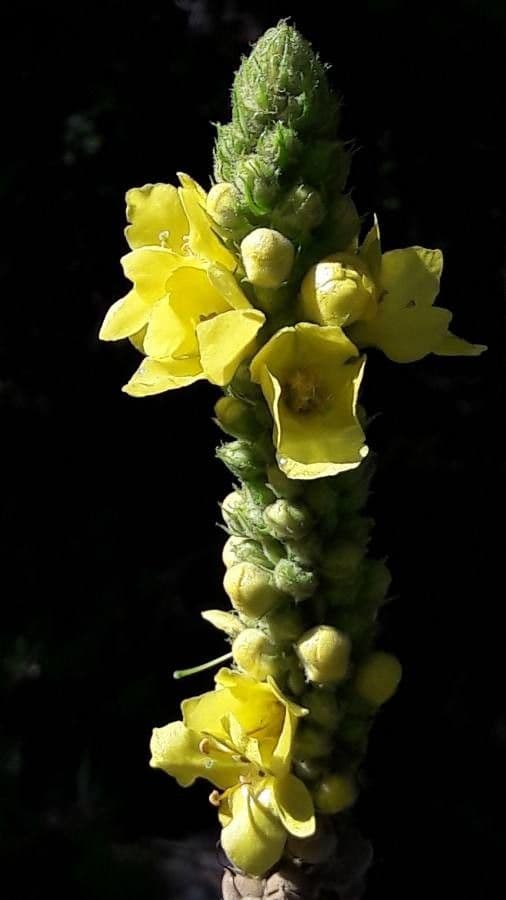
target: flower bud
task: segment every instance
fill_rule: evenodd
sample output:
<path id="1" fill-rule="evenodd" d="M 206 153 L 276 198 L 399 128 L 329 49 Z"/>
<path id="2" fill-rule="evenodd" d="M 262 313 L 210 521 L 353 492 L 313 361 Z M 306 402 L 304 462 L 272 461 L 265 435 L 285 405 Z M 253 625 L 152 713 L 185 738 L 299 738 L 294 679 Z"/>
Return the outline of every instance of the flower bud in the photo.
<path id="1" fill-rule="evenodd" d="M 264 521 L 270 534 L 279 540 L 284 540 L 289 539 L 298 540 L 305 537 L 310 530 L 313 524 L 311 515 L 307 508 L 298 504 L 294 504 L 282 499 L 279 499 L 265 509 L 263 515 Z"/>
<path id="2" fill-rule="evenodd" d="M 305 627 L 304 619 L 299 610 L 293 604 L 288 604 L 277 608 L 268 613 L 264 620 L 263 624 L 267 633 L 272 641 L 277 644 L 293 644 L 300 636 L 303 632 Z M 300 671 L 299 667 L 297 666 L 298 671 Z"/>
<path id="3" fill-rule="evenodd" d="M 247 440 L 252 440 L 260 433 L 261 427 L 255 415 L 253 406 L 241 400 L 231 396 L 224 396 L 218 400 L 215 406 L 215 412 L 218 423 L 225 432 L 236 438 Z"/>
<path id="4" fill-rule="evenodd" d="M 337 844 L 337 837 L 334 829 L 328 819 L 320 817 L 316 822 L 316 831 L 312 836 L 304 838 L 289 837 L 286 847 L 290 855 L 307 864 L 316 865 L 323 863 L 331 857 L 335 855 Z"/>
<path id="5" fill-rule="evenodd" d="M 243 626 L 239 619 L 235 614 L 221 610 L 207 610 L 201 612 L 202 618 L 211 624 L 216 628 L 226 633 L 229 637 L 234 638 L 243 631 Z"/>
<path id="6" fill-rule="evenodd" d="M 252 381 L 248 362 L 242 361 L 239 365 L 229 386 L 232 393 L 235 397 L 253 401 L 256 405 L 257 412 L 261 406 L 266 408 L 262 401 L 262 396 L 261 389 Z"/>
<path id="7" fill-rule="evenodd" d="M 221 508 L 223 518 L 229 530 L 234 534 L 249 537 L 255 539 L 266 530 L 261 511 L 256 506 L 245 493 L 244 491 L 233 491 L 226 496 L 222 503 Z"/>
<path id="8" fill-rule="evenodd" d="M 354 781 L 350 774 L 333 773 L 324 776 L 313 792 L 314 801 L 317 809 L 324 813 L 332 815 L 338 813 L 351 806 L 355 802 L 357 794 L 357 789 Z"/>
<path id="9" fill-rule="evenodd" d="M 318 759 L 329 755 L 332 750 L 332 740 L 329 733 L 305 722 L 298 726 L 294 741 L 294 754 L 301 759 Z"/>
<path id="10" fill-rule="evenodd" d="M 341 712 L 334 692 L 320 689 L 312 689 L 305 692 L 301 698 L 301 705 L 305 707 L 309 710 L 309 715 L 312 720 L 323 728 L 331 732 L 335 731 L 341 718 Z"/>
<path id="11" fill-rule="evenodd" d="M 371 317 L 375 311 L 375 288 L 367 269 L 356 254 L 340 253 L 329 257 L 311 268 L 303 280 L 301 288 L 301 299 L 304 316 L 309 320 L 322 325 L 347 326 L 358 320 Z"/>
<path id="12" fill-rule="evenodd" d="M 285 558 L 279 560 L 274 569 L 274 582 L 277 587 L 284 592 L 291 595 L 297 600 L 304 600 L 311 596 L 314 592 L 317 586 L 317 579 L 314 573 L 303 568 L 297 563 L 291 560 Z"/>
<path id="13" fill-rule="evenodd" d="M 267 467 L 267 473 L 268 481 L 273 491 L 278 498 L 283 498 L 289 500 L 293 499 L 301 493 L 300 483 L 293 479 L 289 479 L 279 468 L 276 464 L 272 464 Z"/>
<path id="14" fill-rule="evenodd" d="M 265 474 L 265 460 L 254 444 L 247 441 L 237 440 L 222 445 L 216 449 L 216 455 L 236 477 L 244 481 L 248 481 L 262 478 Z"/>
<path id="15" fill-rule="evenodd" d="M 222 556 L 223 562 L 227 569 L 239 562 L 250 562 L 261 567 L 268 567 L 269 563 L 263 552 L 261 544 L 251 539 L 236 535 L 231 535 L 226 542 L 223 549 Z"/>
<path id="16" fill-rule="evenodd" d="M 325 770 L 325 763 L 317 759 L 303 758 L 294 758 L 293 763 L 293 769 L 295 774 L 305 782 L 313 782 L 321 778 Z"/>
<path id="17" fill-rule="evenodd" d="M 238 213 L 239 200 L 239 196 L 237 191 L 233 184 L 226 182 L 219 182 L 212 187 L 207 196 L 206 208 L 209 215 L 219 227 L 230 230 L 234 230 L 238 227 L 246 225 L 246 220 Z"/>
<path id="18" fill-rule="evenodd" d="M 326 552 L 322 560 L 321 566 L 322 572 L 327 579 L 334 580 L 354 578 L 358 572 L 364 556 L 364 548 L 357 543 L 349 540 L 340 540 Z"/>
<path id="19" fill-rule="evenodd" d="M 380 706 L 393 696 L 401 679 L 402 669 L 401 664 L 395 656 L 381 651 L 376 651 L 369 656 L 358 669 L 356 674 L 353 687 L 357 694 L 373 706 Z"/>
<path id="20" fill-rule="evenodd" d="M 273 584 L 272 577 L 268 572 L 249 562 L 236 564 L 227 570 L 224 579 L 224 588 L 234 608 L 241 614 L 249 618 L 256 619 L 262 617 L 274 606 L 286 598 Z"/>
<path id="21" fill-rule="evenodd" d="M 277 288 L 289 278 L 293 266 L 295 251 L 292 243 L 281 233 L 272 229 L 264 228 L 257 228 L 244 238 L 241 244 L 241 254 L 247 278 L 253 284 L 259 287 L 270 288 Z"/>
<path id="22" fill-rule="evenodd" d="M 296 647 L 297 654 L 303 666 L 307 680 L 320 684 L 339 682 L 346 678 L 348 671 L 350 652 L 350 642 L 347 635 L 330 626 L 322 625 L 309 629 L 298 641 Z"/>
<path id="23" fill-rule="evenodd" d="M 314 531 L 302 539 L 298 540 L 285 539 L 285 546 L 289 557 L 300 565 L 309 567 L 314 565 L 321 559 L 321 542 L 317 533 Z"/>
<path id="24" fill-rule="evenodd" d="M 235 639 L 232 646 L 233 657 L 238 667 L 252 677 L 259 681 L 264 681 L 269 675 L 274 677 L 279 672 L 280 664 L 279 654 L 276 653 L 276 647 L 272 644 L 264 633 L 257 628 L 246 628 Z"/>
<path id="25" fill-rule="evenodd" d="M 367 605 L 375 606 L 379 605 L 384 601 L 389 589 L 391 582 L 391 575 L 385 563 L 380 560 L 371 559 L 367 561 L 362 584 L 360 590 L 360 600 Z"/>
<path id="26" fill-rule="evenodd" d="M 321 224 L 325 216 L 325 208 L 320 193 L 309 185 L 301 184 L 291 190 L 276 207 L 273 212 L 272 222 L 282 233 L 294 238 L 299 239 Z"/>
<path id="27" fill-rule="evenodd" d="M 269 535 L 262 536 L 262 548 L 264 553 L 270 564 L 274 566 L 285 556 L 285 551 L 282 543 Z"/>

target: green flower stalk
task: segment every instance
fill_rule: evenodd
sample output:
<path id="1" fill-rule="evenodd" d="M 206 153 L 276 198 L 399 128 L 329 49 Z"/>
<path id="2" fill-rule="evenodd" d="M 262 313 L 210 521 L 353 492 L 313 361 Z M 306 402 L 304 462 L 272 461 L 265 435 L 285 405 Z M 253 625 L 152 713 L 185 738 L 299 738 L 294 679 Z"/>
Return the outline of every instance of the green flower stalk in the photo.
<path id="1" fill-rule="evenodd" d="M 180 186 L 150 184 L 127 192 L 127 239 L 131 249 L 122 260 L 132 290 L 109 309 L 99 334 L 105 341 L 129 337 L 144 359 L 124 389 L 131 396 L 149 396 L 206 379 L 224 391 L 215 408 L 216 421 L 226 436 L 216 453 L 233 475 L 234 487 L 220 506 L 228 537 L 223 551 L 224 585 L 231 609 L 202 611 L 206 621 L 223 632 L 230 650 L 213 663 L 176 673 L 179 677 L 231 658 L 230 666 L 217 671 L 215 689 L 182 703 L 183 720 L 153 730 L 151 765 L 169 772 L 184 787 L 200 776 L 215 786 L 209 798 L 219 813 L 222 846 L 232 866 L 222 882 L 225 900 L 281 892 L 313 897 L 316 885 L 330 894 L 359 896 L 371 851 L 350 824 L 350 810 L 358 795 L 369 732 L 376 712 L 395 693 L 402 674 L 399 661 L 376 645 L 378 615 L 389 594 L 390 576 L 385 563 L 368 555 L 372 521 L 365 513 L 374 462 L 367 446 L 359 394 L 366 367 L 365 348 L 376 347 L 397 363 L 407 363 L 429 354 L 477 356 L 484 349 L 450 333 L 451 312 L 435 305 L 442 271 L 442 252 L 416 247 L 382 253 L 377 219 L 361 241 L 360 220 L 346 187 L 350 159 L 338 135 L 339 105 L 329 86 L 326 69 L 297 30 L 283 21 L 260 39 L 238 70 L 232 91 L 232 122 L 218 127 L 213 184 L 208 194 L 187 175 L 179 175 Z"/>

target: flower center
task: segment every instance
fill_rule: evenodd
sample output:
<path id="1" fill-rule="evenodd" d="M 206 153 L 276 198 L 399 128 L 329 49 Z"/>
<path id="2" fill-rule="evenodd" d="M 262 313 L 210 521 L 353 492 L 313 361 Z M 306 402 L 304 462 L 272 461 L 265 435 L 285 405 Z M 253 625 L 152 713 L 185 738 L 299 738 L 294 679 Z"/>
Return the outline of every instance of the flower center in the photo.
<path id="1" fill-rule="evenodd" d="M 322 389 L 321 384 L 312 370 L 304 368 L 293 371 L 284 384 L 284 398 L 287 405 L 291 411 L 299 415 L 304 415 L 320 410 L 327 400 L 329 398 Z"/>

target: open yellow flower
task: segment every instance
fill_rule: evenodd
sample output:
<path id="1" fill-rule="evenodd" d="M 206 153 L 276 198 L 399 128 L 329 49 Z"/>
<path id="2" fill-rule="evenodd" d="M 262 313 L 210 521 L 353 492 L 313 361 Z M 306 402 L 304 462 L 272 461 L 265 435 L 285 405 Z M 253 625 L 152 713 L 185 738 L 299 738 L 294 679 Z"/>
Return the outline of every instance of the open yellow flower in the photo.
<path id="1" fill-rule="evenodd" d="M 114 340 L 129 337 L 147 356 L 124 390 L 133 396 L 144 396 L 183 386 L 204 378 L 222 386 L 230 381 L 238 365 L 253 349 L 256 335 L 264 322 L 264 314 L 252 308 L 233 276 L 237 261 L 215 234 L 205 210 L 206 194 L 200 186 L 186 175 L 179 175 L 181 187 L 163 184 L 150 185 L 127 192 L 127 217 L 130 223 L 126 230 L 126 237 L 133 250 L 121 259 L 125 274 L 133 284 L 132 290 L 109 309 L 99 334 L 102 340 Z"/>
<path id="2" fill-rule="evenodd" d="M 290 773 L 291 751 L 298 718 L 308 712 L 284 697 L 272 679 L 260 684 L 246 675 L 222 668 L 216 676 L 217 689 L 182 702 L 183 719 L 153 731 L 151 743 L 151 766 L 162 769 L 176 778 L 182 786 L 191 785 L 198 776 L 208 780 L 223 792 L 213 791 L 209 799 L 218 809 L 222 828 L 222 846 L 233 864 L 250 875 L 261 876 L 280 859 L 289 834 L 299 837 L 311 836 L 315 829 L 313 801 L 304 783 Z"/>
<path id="3" fill-rule="evenodd" d="M 433 305 L 438 294 L 444 258 L 440 250 L 431 250 L 416 246 L 381 254 L 379 226 L 376 219 L 374 225 L 368 234 L 359 252 L 360 265 L 366 264 L 376 285 L 378 303 L 375 315 L 355 322 L 348 330 L 348 334 L 359 347 L 376 346 L 395 362 L 410 362 L 418 360 L 431 352 L 440 355 L 479 355 L 487 348 L 482 345 L 472 344 L 452 334 L 448 329 L 453 315 L 447 310 Z"/>
<path id="4" fill-rule="evenodd" d="M 279 330 L 257 354 L 251 364 L 251 379 L 260 384 L 274 420 L 274 442 L 279 466 L 288 477 L 296 479 L 311 479 L 333 475 L 357 467 L 367 453 L 363 431 L 358 420 L 356 411 L 358 394 L 365 363 L 355 346 L 344 334 L 340 327 L 320 326 L 308 323 L 299 324 Z"/>

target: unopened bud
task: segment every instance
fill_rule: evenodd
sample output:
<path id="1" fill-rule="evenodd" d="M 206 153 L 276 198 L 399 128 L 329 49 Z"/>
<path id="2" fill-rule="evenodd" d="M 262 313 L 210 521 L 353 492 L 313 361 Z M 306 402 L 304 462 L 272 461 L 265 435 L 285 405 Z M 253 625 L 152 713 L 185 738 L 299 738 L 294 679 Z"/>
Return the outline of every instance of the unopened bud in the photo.
<path id="1" fill-rule="evenodd" d="M 317 759 L 303 758 L 297 758 L 299 757 L 293 759 L 293 765 L 294 773 L 305 782 L 313 782 L 321 778 L 325 770 L 325 763 Z"/>
<path id="2" fill-rule="evenodd" d="M 247 440 L 252 440 L 261 432 L 261 427 L 255 415 L 252 405 L 234 397 L 230 396 L 226 396 L 219 399 L 215 406 L 215 412 L 217 420 L 221 428 L 228 434 L 236 438 Z"/>
<path id="3" fill-rule="evenodd" d="M 293 605 L 284 605 L 273 610 L 267 614 L 263 624 L 271 640 L 277 644 L 293 644 L 300 636 L 303 633 L 305 625 L 303 617 L 298 609 Z"/>
<path id="4" fill-rule="evenodd" d="M 221 610 L 207 610 L 201 612 L 202 618 L 211 624 L 216 628 L 226 633 L 229 637 L 234 638 L 243 631 L 243 626 L 237 615 Z"/>
<path id="5" fill-rule="evenodd" d="M 262 550 L 262 546 L 258 542 L 251 539 L 236 535 L 231 535 L 226 542 L 223 549 L 222 556 L 223 562 L 227 569 L 239 562 L 250 562 L 260 566 L 268 567 L 269 563 Z"/>
<path id="6" fill-rule="evenodd" d="M 294 753 L 298 758 L 305 759 L 322 758 L 329 755 L 332 749 L 332 739 L 328 732 L 306 723 L 303 723 L 298 727 L 294 741 Z"/>
<path id="7" fill-rule="evenodd" d="M 301 288 L 301 299 L 304 316 L 309 320 L 322 325 L 347 326 L 360 319 L 369 318 L 375 313 L 375 287 L 365 266 L 355 254 L 340 253 L 329 257 L 311 268 L 303 280 Z"/>
<path id="8" fill-rule="evenodd" d="M 233 491 L 226 496 L 222 503 L 221 508 L 223 518 L 228 528 L 233 534 L 248 537 L 255 539 L 266 530 L 262 515 L 262 513 L 250 499 L 244 491 Z"/>
<path id="9" fill-rule="evenodd" d="M 350 642 L 347 635 L 330 626 L 320 625 L 309 630 L 297 641 L 296 652 L 301 662 L 308 680 L 318 684 L 335 683 L 343 680 L 347 677 L 350 654 Z"/>
<path id="10" fill-rule="evenodd" d="M 246 223 L 245 219 L 241 216 L 238 210 L 239 202 L 239 196 L 237 191 L 233 184 L 226 182 L 219 182 L 212 187 L 207 196 L 206 208 L 208 213 L 215 223 L 220 227 L 229 230 L 234 230 L 239 226 L 244 226 Z"/>
<path id="11" fill-rule="evenodd" d="M 268 572 L 249 562 L 236 564 L 227 570 L 224 579 L 224 588 L 234 608 L 241 614 L 249 618 L 256 619 L 262 617 L 274 606 L 286 598 L 273 584 L 272 576 Z"/>
<path id="12" fill-rule="evenodd" d="M 264 228 L 257 228 L 244 238 L 241 244 L 241 254 L 247 278 L 253 284 L 259 287 L 278 289 L 289 277 L 293 266 L 295 251 L 292 243 L 281 233 L 272 229 Z"/>
<path id="13" fill-rule="evenodd" d="M 325 217 L 325 208 L 320 193 L 309 185 L 301 184 L 291 190 L 276 207 L 273 212 L 272 223 L 285 234 L 296 239 L 305 236 L 322 222 Z"/>
<path id="14" fill-rule="evenodd" d="M 335 854 L 337 843 L 337 837 L 334 829 L 331 825 L 329 820 L 322 817 L 317 821 L 315 834 L 310 837 L 304 838 L 298 838 L 290 836 L 286 846 L 289 853 L 294 857 L 307 864 L 316 865 L 323 863 Z M 327 827 L 323 824 L 327 822 Z"/>
<path id="15" fill-rule="evenodd" d="M 352 541 L 343 539 L 338 541 L 325 555 L 322 561 L 321 568 L 324 575 L 327 579 L 335 580 L 353 578 L 357 573 L 364 557 L 364 548 L 359 544 Z"/>
<path id="16" fill-rule="evenodd" d="M 314 573 L 303 568 L 294 561 L 285 558 L 279 560 L 274 570 L 274 582 L 279 589 L 292 596 L 297 600 L 304 600 L 311 596 L 314 592 L 317 586 L 317 579 Z"/>
<path id="17" fill-rule="evenodd" d="M 305 506 L 288 502 L 287 500 L 279 499 L 265 509 L 263 515 L 265 523 L 270 534 L 274 537 L 280 540 L 292 539 L 293 540 L 298 540 L 305 537 L 310 530 L 313 524 L 312 516 L 309 511 Z"/>
<path id="18" fill-rule="evenodd" d="M 380 560 L 371 559 L 367 561 L 362 584 L 360 588 L 360 598 L 366 605 L 376 606 L 380 604 L 384 601 L 389 589 L 391 582 L 391 575 L 385 563 Z"/>
<path id="19" fill-rule="evenodd" d="M 300 483 L 293 479 L 289 479 L 279 468 L 276 464 L 272 464 L 267 467 L 267 473 L 268 481 L 277 497 L 289 500 L 293 499 L 301 493 Z"/>
<path id="20" fill-rule="evenodd" d="M 252 677 L 259 681 L 263 681 L 269 676 L 277 676 L 280 666 L 280 658 L 275 647 L 263 632 L 256 628 L 247 628 L 240 633 L 232 645 L 233 656 L 237 666 Z"/>
<path id="21" fill-rule="evenodd" d="M 311 689 L 303 694 L 301 700 L 301 704 L 309 710 L 310 718 L 319 725 L 330 732 L 335 731 L 342 716 L 335 694 L 335 693 L 328 690 L 316 689 Z"/>
<path id="22" fill-rule="evenodd" d="M 296 540 L 285 540 L 285 545 L 290 559 L 292 559 L 300 565 L 310 567 L 320 561 L 322 548 L 320 539 L 315 530 L 302 539 Z"/>
<path id="23" fill-rule="evenodd" d="M 265 473 L 265 460 L 254 444 L 243 440 L 237 440 L 222 445 L 216 449 L 216 455 L 227 467 L 235 476 L 243 481 L 248 481 L 262 478 Z"/>
<path id="24" fill-rule="evenodd" d="M 332 815 L 350 807 L 355 802 L 357 794 L 357 789 L 354 781 L 350 774 L 333 773 L 324 776 L 313 792 L 314 801 L 317 809 L 324 813 Z"/>
<path id="25" fill-rule="evenodd" d="M 357 671 L 353 686 L 356 693 L 362 698 L 374 706 L 380 706 L 393 696 L 401 680 L 402 670 L 401 664 L 395 656 L 381 651 L 375 651 L 362 664 Z"/>

